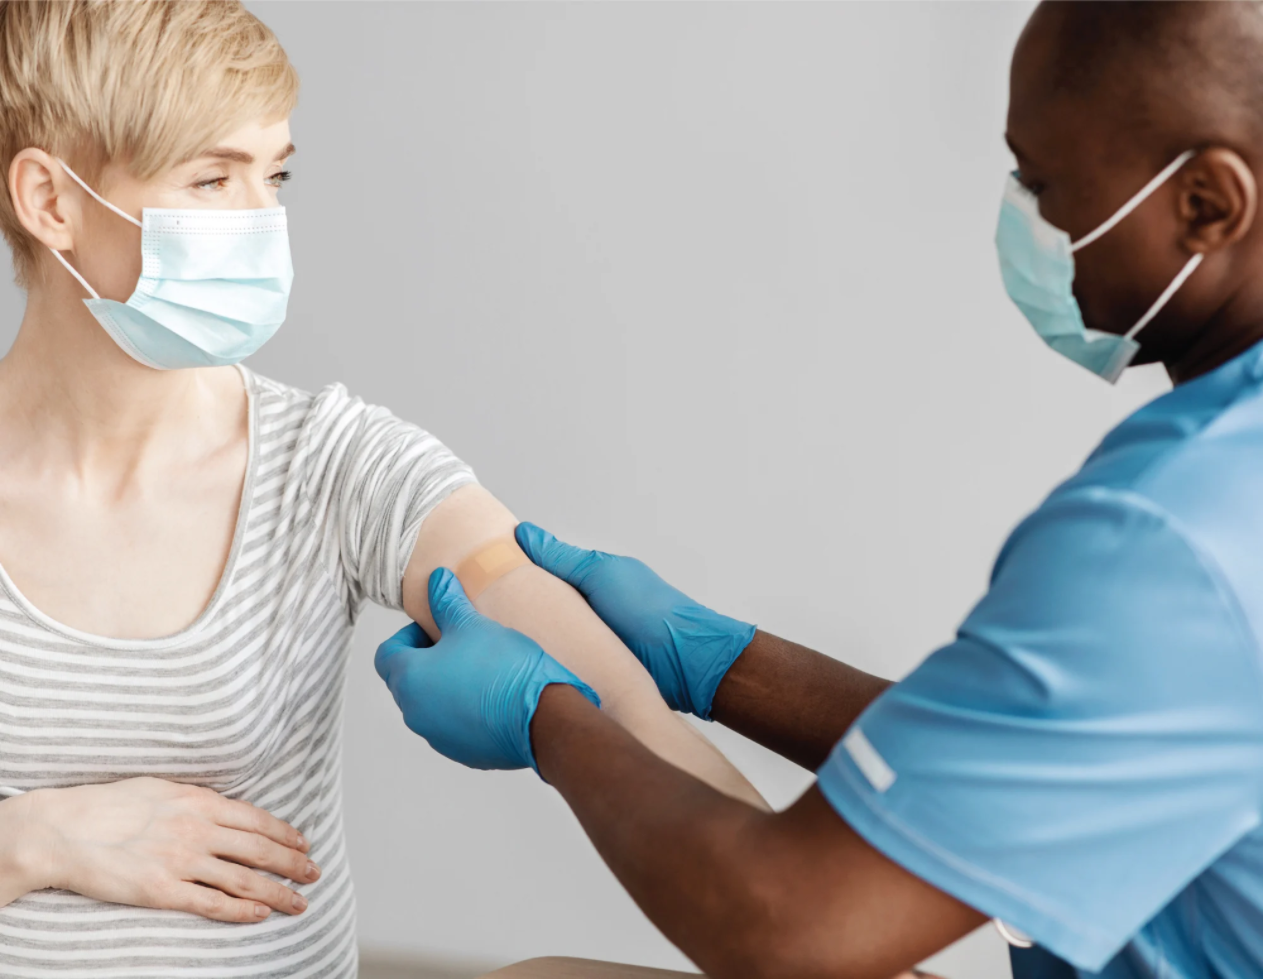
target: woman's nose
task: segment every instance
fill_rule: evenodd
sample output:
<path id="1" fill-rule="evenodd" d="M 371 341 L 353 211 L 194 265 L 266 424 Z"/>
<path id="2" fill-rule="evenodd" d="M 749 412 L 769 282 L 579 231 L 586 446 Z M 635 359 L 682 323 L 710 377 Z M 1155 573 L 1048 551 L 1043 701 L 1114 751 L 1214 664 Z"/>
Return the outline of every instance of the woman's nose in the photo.
<path id="1" fill-rule="evenodd" d="M 241 205 L 248 209 L 270 208 L 276 206 L 276 199 L 270 188 L 252 186 L 246 196 L 246 201 Z"/>

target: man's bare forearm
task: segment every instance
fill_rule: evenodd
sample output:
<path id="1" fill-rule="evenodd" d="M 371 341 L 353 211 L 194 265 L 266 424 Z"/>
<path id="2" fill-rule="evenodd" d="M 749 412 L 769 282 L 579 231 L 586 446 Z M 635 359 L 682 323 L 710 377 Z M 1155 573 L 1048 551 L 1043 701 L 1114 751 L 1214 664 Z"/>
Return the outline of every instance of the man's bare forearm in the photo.
<path id="1" fill-rule="evenodd" d="M 759 630 L 720 683 L 713 702 L 712 717 L 719 722 L 805 768 L 816 771 L 852 723 L 891 682 L 856 669 L 813 650 Z"/>
<path id="2" fill-rule="evenodd" d="M 775 817 L 728 798 L 672 766 L 660 762 L 573 690 L 556 684 L 545 689 L 532 724 L 532 740 L 541 773 L 567 800 L 600 854 L 646 915 L 676 944 L 711 976 L 758 975 L 758 970 L 737 967 L 771 950 L 764 930 L 769 921 L 759 901 L 743 899 L 751 893 L 753 827 L 765 824 Z"/>
<path id="3" fill-rule="evenodd" d="M 976 927 L 983 917 L 898 867 L 859 838 L 813 787 L 785 813 L 764 813 L 725 796 L 656 757 L 573 688 L 555 684 L 544 690 L 531 726 L 531 738 L 540 772 L 565 798 L 602 857 L 649 919 L 713 979 L 888 979 Z"/>

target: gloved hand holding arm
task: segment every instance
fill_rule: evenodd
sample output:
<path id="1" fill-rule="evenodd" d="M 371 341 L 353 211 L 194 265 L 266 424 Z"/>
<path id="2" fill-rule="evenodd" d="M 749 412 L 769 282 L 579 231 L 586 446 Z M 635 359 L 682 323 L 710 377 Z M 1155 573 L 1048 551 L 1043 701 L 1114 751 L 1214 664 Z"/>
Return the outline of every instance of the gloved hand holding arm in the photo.
<path id="1" fill-rule="evenodd" d="M 436 644 L 414 623 L 381 645 L 375 662 L 411 728 L 451 759 L 480 769 L 532 767 L 549 779 L 571 806 L 603 857 L 648 916 L 713 976 L 848 975 L 884 979 L 975 926 L 981 917 L 888 861 L 859 838 L 813 788 L 786 813 L 773 814 L 729 798 L 654 755 L 599 709 L 597 694 L 528 637 L 477 613 L 450 571 L 438 569 L 428 578 L 430 608 L 441 635 Z"/>
<path id="2" fill-rule="evenodd" d="M 671 586 L 639 560 L 571 546 L 531 523 L 521 523 L 515 539 L 535 564 L 576 588 L 602 620 L 644 664 L 670 707 L 716 720 L 810 770 L 819 766 L 853 721 L 889 683 L 815 651 L 757 630 L 754 626 L 712 611 Z"/>
<path id="3" fill-rule="evenodd" d="M 526 636 L 479 614 L 471 605 L 454 573 L 439 567 L 429 577 L 430 610 L 442 636 L 435 644 L 414 621 L 379 646 L 375 659 L 376 669 L 390 690 L 409 728 L 426 739 L 437 751 L 458 762 L 477 769 L 514 769 L 530 767 L 538 771 L 530 741 L 530 725 L 543 690 L 552 683 L 569 684 L 599 708 L 601 702 L 596 692 Z"/>
<path id="4" fill-rule="evenodd" d="M 573 588 L 527 561 L 484 585 L 474 577 L 464 584 L 474 586 L 473 607 L 485 616 L 532 639 L 600 695 L 603 712 L 665 760 L 737 799 L 767 808 L 756 790 L 693 725 L 672 711 L 659 694 L 653 678 Z M 463 568 L 490 541 L 512 536 L 518 520 L 482 487 L 471 484 L 453 492 L 423 521 L 403 582 L 403 606 L 431 640 L 437 640 L 441 631 L 432 620 L 428 584 L 435 567 Z"/>
<path id="5" fill-rule="evenodd" d="M 639 560 L 567 545 L 532 523 L 520 523 L 514 532 L 518 543 L 535 564 L 579 590 L 593 610 L 646 667 L 669 707 L 710 720 L 713 697 L 722 678 L 755 636 L 756 627 L 707 609 L 667 583 Z"/>

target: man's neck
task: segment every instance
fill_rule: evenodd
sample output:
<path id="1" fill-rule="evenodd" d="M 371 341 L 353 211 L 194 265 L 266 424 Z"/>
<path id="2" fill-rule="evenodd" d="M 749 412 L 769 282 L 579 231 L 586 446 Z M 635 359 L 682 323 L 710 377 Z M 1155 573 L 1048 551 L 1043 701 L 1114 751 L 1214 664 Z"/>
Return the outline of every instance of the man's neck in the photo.
<path id="1" fill-rule="evenodd" d="M 1237 332 L 1226 337 L 1218 336 L 1212 338 L 1205 344 L 1195 343 L 1185 355 L 1177 360 L 1164 363 L 1173 384 L 1177 386 L 1214 370 L 1245 352 L 1263 340 L 1263 321 L 1259 322 L 1257 330 Z"/>
<path id="2" fill-rule="evenodd" d="M 1263 280 L 1251 277 L 1244 288 L 1237 291 L 1214 312 L 1192 338 L 1177 354 L 1163 361 L 1172 382 L 1177 386 L 1210 372 L 1239 356 L 1263 340 Z"/>

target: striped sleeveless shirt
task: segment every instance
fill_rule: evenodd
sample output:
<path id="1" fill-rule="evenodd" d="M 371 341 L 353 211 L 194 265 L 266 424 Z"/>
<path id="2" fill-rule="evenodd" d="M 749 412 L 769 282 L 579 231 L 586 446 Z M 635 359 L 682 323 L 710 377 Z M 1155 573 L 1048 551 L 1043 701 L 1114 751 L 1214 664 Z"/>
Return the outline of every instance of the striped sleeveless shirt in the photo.
<path id="1" fill-rule="evenodd" d="M 323 874 L 316 883 L 298 887 L 310 904 L 297 918 L 278 914 L 254 925 L 219 923 L 185 913 L 132 908 L 51 889 L 30 894 L 0 910 L 0 976 L 15 979 L 63 977 L 184 979 L 188 977 L 352 977 L 356 974 L 355 909 L 341 814 L 342 677 L 354 620 L 366 599 L 399 609 L 402 575 L 422 520 L 446 495 L 475 476 L 433 436 L 332 386 L 315 396 L 243 370 L 249 401 L 249 460 L 233 544 L 217 590 L 196 622 L 174 636 L 151 640 L 119 640 L 90 635 L 59 624 L 32 607 L 0 568 L 0 797 L 34 789 L 106 782 L 144 775 L 201 785 L 260 806 L 304 832 Z"/>

